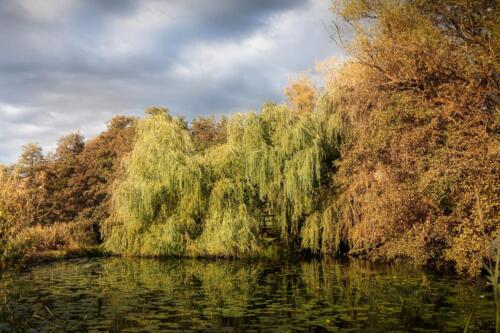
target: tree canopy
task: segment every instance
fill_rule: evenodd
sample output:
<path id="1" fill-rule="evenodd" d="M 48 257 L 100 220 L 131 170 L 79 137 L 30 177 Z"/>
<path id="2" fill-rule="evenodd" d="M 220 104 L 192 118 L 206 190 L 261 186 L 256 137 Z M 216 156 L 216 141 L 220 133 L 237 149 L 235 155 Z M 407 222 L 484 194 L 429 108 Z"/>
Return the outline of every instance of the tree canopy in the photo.
<path id="1" fill-rule="evenodd" d="M 265 103 L 259 112 L 238 113 L 225 117 L 198 117 L 189 122 L 161 107 L 150 107 L 142 119 L 117 115 L 101 135 L 86 141 L 78 132 L 62 137 L 54 153 L 44 155 L 38 144 L 25 145 L 17 164 L 0 167 L 0 251 L 28 256 L 33 251 L 103 242 L 105 250 L 116 254 L 146 256 L 204 256 L 243 257 L 298 253 L 362 256 L 379 260 L 394 260 L 400 258 L 437 267 L 452 265 L 461 273 L 477 275 L 490 255 L 491 243 L 500 234 L 499 103 L 499 9 L 495 0 L 334 0 L 331 7 L 337 19 L 331 36 L 351 57 L 333 64 L 330 59 L 321 64 L 325 85 L 317 87 L 304 74 L 284 88 L 288 104 Z"/>

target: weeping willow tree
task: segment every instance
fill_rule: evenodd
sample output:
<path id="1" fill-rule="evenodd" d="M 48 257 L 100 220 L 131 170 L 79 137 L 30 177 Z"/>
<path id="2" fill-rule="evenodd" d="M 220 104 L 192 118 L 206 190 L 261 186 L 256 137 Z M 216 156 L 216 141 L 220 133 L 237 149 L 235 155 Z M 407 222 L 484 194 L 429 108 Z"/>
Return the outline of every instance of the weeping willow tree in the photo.
<path id="1" fill-rule="evenodd" d="M 184 253 L 187 240 L 196 232 L 197 226 L 196 220 L 201 216 L 204 210 L 203 192 L 204 188 L 202 167 L 196 158 L 194 147 L 189 134 L 183 122 L 169 115 L 168 111 L 163 109 L 153 109 L 148 112 L 149 116 L 138 124 L 136 142 L 130 156 L 125 160 L 126 176 L 114 189 L 112 208 L 112 213 L 108 222 L 108 238 L 105 247 L 114 252 L 137 255 L 179 255 Z"/>
<path id="2" fill-rule="evenodd" d="M 339 155 L 336 146 L 335 123 L 330 112 L 320 110 L 300 115 L 292 114 L 285 105 L 267 104 L 259 114 L 251 113 L 232 115 L 227 121 L 227 138 L 225 142 L 200 151 L 195 148 L 187 126 L 183 121 L 169 115 L 167 111 L 156 109 L 138 124 L 136 144 L 125 162 L 125 178 L 115 185 L 112 213 L 108 221 L 106 248 L 115 253 L 150 256 L 176 255 L 185 256 L 223 256 L 230 257 L 259 255 L 264 248 L 259 232 L 259 225 L 263 215 L 272 216 L 279 241 L 284 246 L 297 243 L 302 238 L 302 246 L 315 251 L 330 252 L 335 244 L 334 222 L 326 217 L 331 216 L 330 201 L 321 189 L 330 183 L 328 174 Z"/>

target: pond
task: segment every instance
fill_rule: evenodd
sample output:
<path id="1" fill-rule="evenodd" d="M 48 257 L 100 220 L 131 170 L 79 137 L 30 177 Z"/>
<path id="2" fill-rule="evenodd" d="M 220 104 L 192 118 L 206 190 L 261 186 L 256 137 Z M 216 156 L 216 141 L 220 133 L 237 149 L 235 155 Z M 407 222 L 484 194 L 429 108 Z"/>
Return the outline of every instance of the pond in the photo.
<path id="1" fill-rule="evenodd" d="M 495 318 L 494 303 L 490 292 L 483 289 L 484 282 L 468 282 L 449 275 L 441 275 L 412 268 L 403 264 L 382 266 L 363 261 L 318 260 L 278 262 L 213 260 L 165 260 L 122 258 L 97 258 L 72 260 L 35 267 L 25 273 L 3 273 L 0 286 L 0 332 L 337 332 L 462 332 L 467 322 L 471 332 L 494 332 Z"/>

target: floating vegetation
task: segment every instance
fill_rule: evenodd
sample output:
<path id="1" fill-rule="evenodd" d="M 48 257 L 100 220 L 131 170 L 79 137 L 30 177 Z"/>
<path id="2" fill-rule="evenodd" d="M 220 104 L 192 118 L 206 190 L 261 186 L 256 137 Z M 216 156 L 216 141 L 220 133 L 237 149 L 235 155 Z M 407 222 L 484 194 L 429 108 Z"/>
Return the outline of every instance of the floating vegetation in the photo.
<path id="1" fill-rule="evenodd" d="M 429 332 L 460 332 L 467 326 L 470 332 L 493 332 L 495 325 L 495 312 L 491 305 L 491 295 L 486 291 L 480 298 L 468 282 L 445 274 L 435 274 L 411 268 L 407 264 L 384 266 L 356 260 L 343 263 L 333 260 L 318 260 L 298 262 L 281 261 L 277 262 L 261 261 L 178 259 L 103 258 L 62 262 L 33 268 L 30 272 L 1 277 L 0 285 L 0 332 L 28 332 L 33 329 L 39 332 L 85 331 L 98 332 L 185 331 L 247 331 L 258 330 L 262 332 L 303 331 L 385 332 L 389 330 Z M 468 322 L 470 308 L 474 308 L 474 319 Z"/>

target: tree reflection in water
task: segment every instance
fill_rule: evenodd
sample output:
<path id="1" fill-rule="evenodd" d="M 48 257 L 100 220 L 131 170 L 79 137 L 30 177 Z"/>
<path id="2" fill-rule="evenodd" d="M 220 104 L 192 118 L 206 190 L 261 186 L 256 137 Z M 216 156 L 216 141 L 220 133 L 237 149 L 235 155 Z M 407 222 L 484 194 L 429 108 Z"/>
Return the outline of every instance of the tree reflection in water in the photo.
<path id="1" fill-rule="evenodd" d="M 1 292 L 0 332 L 25 331 L 31 328 L 41 331 L 69 331 L 136 332 L 153 331 L 233 331 L 280 332 L 365 331 L 382 332 L 394 330 L 405 331 L 461 331 L 474 309 L 470 331 L 488 331 L 494 328 L 494 307 L 489 293 L 483 292 L 474 285 L 450 276 L 440 276 L 403 265 L 378 266 L 366 261 L 317 260 L 294 262 L 276 262 L 209 260 L 166 260 L 119 258 L 107 258 L 63 262 L 34 268 L 28 273 L 4 275 L 1 281 Z"/>

